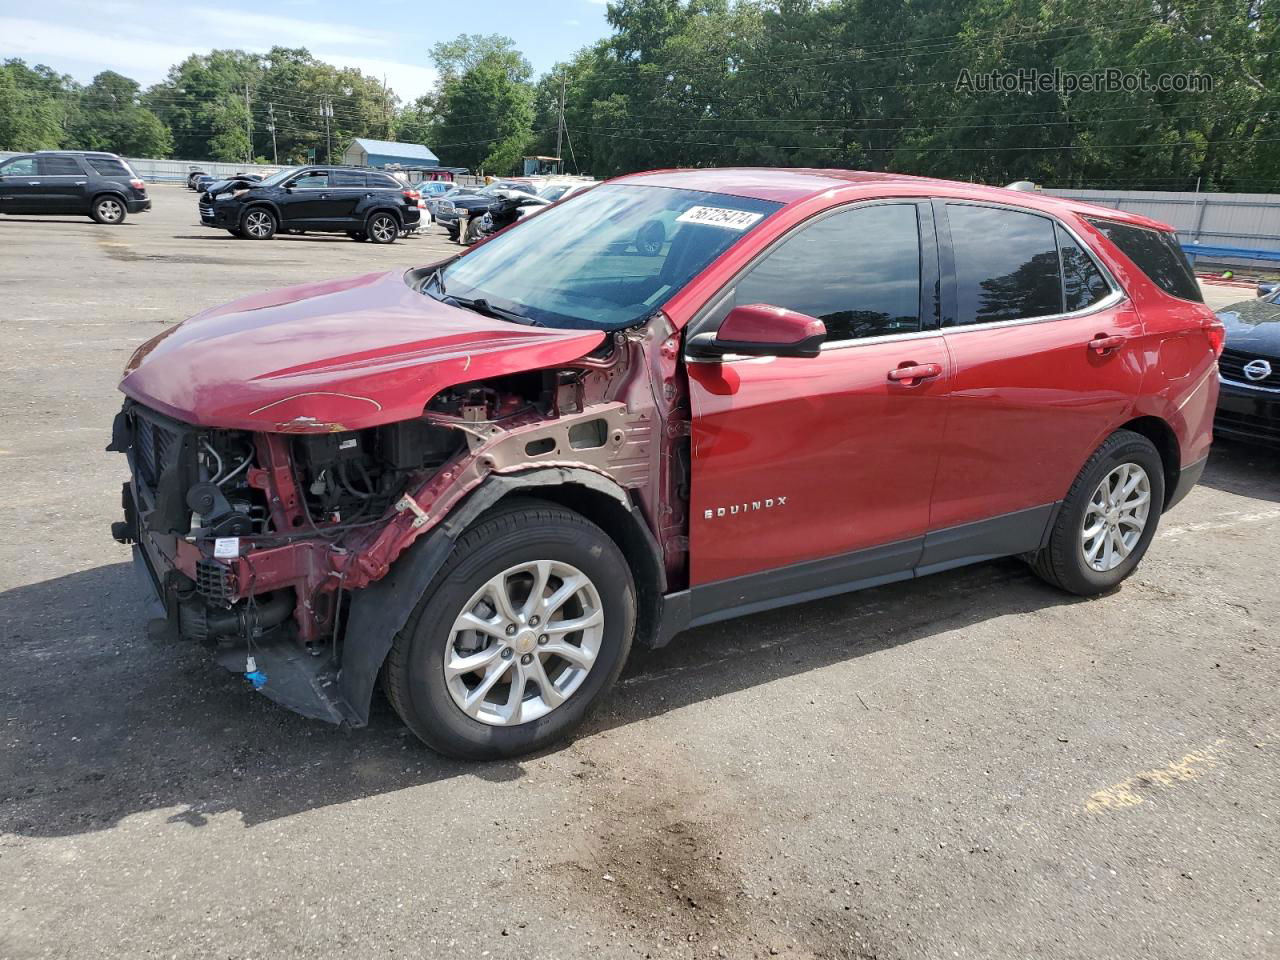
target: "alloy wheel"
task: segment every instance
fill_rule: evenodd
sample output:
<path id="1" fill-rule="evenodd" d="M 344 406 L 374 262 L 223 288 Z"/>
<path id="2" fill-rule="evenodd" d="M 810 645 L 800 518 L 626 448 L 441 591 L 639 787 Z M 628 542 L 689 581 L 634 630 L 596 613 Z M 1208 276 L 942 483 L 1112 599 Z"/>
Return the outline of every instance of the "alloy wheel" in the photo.
<path id="1" fill-rule="evenodd" d="M 1151 482 L 1146 470 L 1136 463 L 1124 463 L 1111 470 L 1096 487 L 1085 511 L 1080 536 L 1081 548 L 1086 564 L 1095 571 L 1108 572 L 1125 561 L 1137 546 L 1147 525 L 1151 504 Z"/>
<path id="2" fill-rule="evenodd" d="M 121 219 L 123 210 L 121 205 L 117 200 L 107 198 L 99 202 L 98 207 L 99 214 L 102 220 L 106 222 L 115 222 Z"/>
<path id="3" fill-rule="evenodd" d="M 514 726 L 541 718 L 566 702 L 582 685 L 595 662 L 603 641 L 604 613 L 599 592 L 588 576 L 576 567 L 560 561 L 540 560 L 511 566 L 478 588 L 453 623 L 443 665 L 446 685 L 455 704 L 470 718 L 494 726 Z"/>
<path id="4" fill-rule="evenodd" d="M 256 238 L 264 238 L 270 235 L 272 231 L 272 218 L 269 213 L 254 210 L 248 213 L 245 218 L 244 231 Z"/>
<path id="5" fill-rule="evenodd" d="M 390 217 L 383 216 L 375 218 L 370 224 L 369 232 L 375 241 L 381 243 L 389 243 L 395 238 L 398 232 L 398 227 Z"/>

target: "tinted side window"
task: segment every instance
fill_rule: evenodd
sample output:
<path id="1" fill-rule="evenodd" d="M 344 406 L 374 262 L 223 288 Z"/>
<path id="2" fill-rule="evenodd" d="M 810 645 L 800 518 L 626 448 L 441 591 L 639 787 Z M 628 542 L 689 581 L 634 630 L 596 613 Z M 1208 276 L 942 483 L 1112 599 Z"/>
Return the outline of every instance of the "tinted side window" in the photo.
<path id="1" fill-rule="evenodd" d="M 121 161 L 111 158 L 102 158 L 92 157 L 86 159 L 89 166 L 99 174 L 106 176 L 130 176 L 130 172 Z"/>
<path id="2" fill-rule="evenodd" d="M 0 165 L 0 176 L 35 176 L 35 157 L 18 157 Z"/>
<path id="3" fill-rule="evenodd" d="M 912 204 L 886 204 L 847 210 L 799 229 L 757 263 L 737 284 L 731 305 L 762 303 L 785 307 L 824 320 L 830 341 L 869 337 L 920 330 L 921 255 L 917 209 Z"/>
<path id="4" fill-rule="evenodd" d="M 1062 312 L 1062 288 L 1054 223 L 1047 218 L 1017 211 L 957 204 L 946 204 L 956 272 L 957 324 L 985 323 L 1053 315 Z"/>
<path id="5" fill-rule="evenodd" d="M 83 171 L 76 159 L 72 157 L 38 157 L 37 165 L 39 174 L 43 176 L 83 176 Z"/>
<path id="6" fill-rule="evenodd" d="M 337 170 L 332 173 L 333 186 L 338 187 L 364 187 L 366 184 L 365 174 L 359 172 L 351 171 Z"/>
<path id="7" fill-rule="evenodd" d="M 329 177 L 327 172 L 323 171 L 315 171 L 303 175 L 292 181 L 290 185 L 299 189 L 309 189 L 324 188 L 329 185 Z"/>
<path id="8" fill-rule="evenodd" d="M 1203 302 L 1203 297 L 1194 275 L 1178 243 L 1174 234 L 1103 220 L 1088 221 L 1106 236 L 1156 284 L 1166 292 L 1176 297 L 1195 302 Z"/>
<path id="9" fill-rule="evenodd" d="M 1056 225 L 1062 268 L 1062 276 L 1064 288 L 1064 311 L 1069 312 L 1083 309 L 1105 298 L 1111 291 L 1110 286 L 1093 260 L 1068 232 Z"/>
<path id="10" fill-rule="evenodd" d="M 381 188 L 402 188 L 402 184 L 394 178 L 385 174 L 369 174 L 369 185 Z"/>

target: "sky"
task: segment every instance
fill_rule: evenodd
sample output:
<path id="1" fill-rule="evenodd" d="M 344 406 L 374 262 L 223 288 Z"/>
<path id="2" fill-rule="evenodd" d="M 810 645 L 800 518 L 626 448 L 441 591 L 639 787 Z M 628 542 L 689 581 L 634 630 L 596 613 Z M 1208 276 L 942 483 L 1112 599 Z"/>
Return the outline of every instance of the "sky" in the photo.
<path id="1" fill-rule="evenodd" d="M 33 65 L 40 62 L 85 84 L 103 70 L 114 70 L 147 86 L 163 79 L 169 67 L 192 53 L 205 53 L 214 48 L 236 48 L 264 52 L 273 46 L 306 47 L 318 58 L 338 65 L 356 67 L 385 81 L 405 103 L 432 88 L 435 77 L 428 54 L 434 43 L 451 39 L 461 33 L 500 33 L 511 37 L 539 74 L 610 32 L 605 19 L 605 0 L 544 0 L 540 3 L 516 0 L 407 3 L 340 0 L 198 0 L 193 4 L 152 0 L 40 0 L 0 0 L 0 59 L 21 58 Z"/>

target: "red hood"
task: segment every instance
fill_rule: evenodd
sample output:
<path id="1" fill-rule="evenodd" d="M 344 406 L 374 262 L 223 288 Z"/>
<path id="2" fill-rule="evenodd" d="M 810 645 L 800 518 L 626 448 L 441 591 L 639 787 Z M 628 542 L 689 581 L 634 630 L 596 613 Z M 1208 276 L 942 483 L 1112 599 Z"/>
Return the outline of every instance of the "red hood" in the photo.
<path id="1" fill-rule="evenodd" d="M 182 421 L 203 426 L 274 432 L 319 432 L 363 428 L 417 417 L 434 394 L 451 385 L 566 363 L 582 356 L 603 342 L 603 332 L 526 327 L 447 305 L 409 289 L 401 272 L 388 272 L 270 291 L 205 311 L 153 338 L 134 353 L 121 380 L 120 390 L 140 402 Z"/>

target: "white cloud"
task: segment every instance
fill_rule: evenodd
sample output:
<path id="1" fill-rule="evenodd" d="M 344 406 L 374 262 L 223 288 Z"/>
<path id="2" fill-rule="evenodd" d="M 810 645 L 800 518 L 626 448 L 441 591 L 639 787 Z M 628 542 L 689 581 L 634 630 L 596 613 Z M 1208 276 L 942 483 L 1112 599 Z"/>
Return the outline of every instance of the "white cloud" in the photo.
<path id="1" fill-rule="evenodd" d="M 75 27 L 20 18 L 0 18 L 0 36 L 4 36 L 4 55 L 45 63 L 59 72 L 77 73 L 76 66 L 87 68 L 90 75 L 105 69 L 115 69 L 130 76 L 146 85 L 163 79 L 169 66 L 178 63 L 192 52 L 188 45 L 138 37 L 116 36 L 110 44 L 104 44 L 101 33 Z"/>
<path id="2" fill-rule="evenodd" d="M 359 54 L 312 51 L 318 59 L 342 67 L 358 68 L 365 74 L 381 80 L 385 75 L 387 84 L 400 98 L 403 103 L 408 103 L 434 88 L 438 74 L 434 68 L 387 59 L 367 57 Z"/>
<path id="3" fill-rule="evenodd" d="M 199 23 L 202 37 L 220 37 L 237 47 L 252 42 L 255 49 L 263 49 L 274 45 L 311 48 L 326 45 L 391 47 L 400 39 L 393 33 L 352 25 L 308 20 L 240 10 L 194 7 L 185 9 L 183 16 Z"/>

